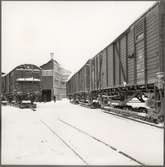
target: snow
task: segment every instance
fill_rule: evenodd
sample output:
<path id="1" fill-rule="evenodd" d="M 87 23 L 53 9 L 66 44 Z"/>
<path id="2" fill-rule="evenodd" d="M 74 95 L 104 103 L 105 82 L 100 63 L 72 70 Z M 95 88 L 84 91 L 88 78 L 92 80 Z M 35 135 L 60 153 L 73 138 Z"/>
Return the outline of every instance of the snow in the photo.
<path id="1" fill-rule="evenodd" d="M 78 158 L 74 156 L 72 152 L 68 149 L 65 146 L 62 142 L 51 134 L 40 122 L 38 118 L 38 114 L 28 109 L 23 109 L 23 110 L 12 107 L 2 107 L 3 115 L 2 119 L 3 123 L 2 140 L 2 164 L 13 164 L 11 165 L 17 164 L 21 165 L 42 164 L 46 164 L 50 165 L 57 164 L 70 164 L 73 162 L 79 164 L 83 164 Z"/>
<path id="2" fill-rule="evenodd" d="M 22 103 L 31 103 L 31 101 L 29 100 L 22 100 Z"/>
<path id="3" fill-rule="evenodd" d="M 40 72 L 40 70 L 38 69 L 32 69 L 28 68 L 30 69 L 20 68 L 15 69 L 18 71 L 36 71 Z"/>
<path id="4" fill-rule="evenodd" d="M 31 77 L 33 78 L 17 78 L 16 81 L 40 81 L 40 79 L 35 78 Z"/>
<path id="5" fill-rule="evenodd" d="M 129 120 L 102 112 L 100 109 L 91 109 L 69 103 L 66 99 L 61 101 L 44 103 L 37 103 L 37 111 L 33 111 L 30 109 L 21 109 L 10 106 L 2 106 L 2 164 L 29 164 L 68 165 L 84 165 L 85 163 L 54 134 L 45 124 L 47 125 L 69 145 L 74 150 L 90 165 L 139 165 L 138 163 L 119 153 L 121 151 L 146 165 L 163 165 L 163 152 L 164 142 L 163 137 L 165 132 L 161 129 Z M 92 136 L 117 149 L 116 151 L 93 139 L 90 136 Z M 90 135 L 88 136 L 66 124 L 63 121 L 85 132 Z"/>

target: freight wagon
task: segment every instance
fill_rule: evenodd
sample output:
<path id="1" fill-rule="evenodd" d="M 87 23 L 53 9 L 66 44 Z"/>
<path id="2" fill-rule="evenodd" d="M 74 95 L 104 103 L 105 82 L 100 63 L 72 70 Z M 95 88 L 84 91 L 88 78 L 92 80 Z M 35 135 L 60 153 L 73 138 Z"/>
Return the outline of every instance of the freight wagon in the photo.
<path id="1" fill-rule="evenodd" d="M 84 100 L 92 105 L 97 101 L 101 105 L 113 105 L 114 101 L 119 106 L 127 108 L 127 104 L 131 99 L 136 98 L 140 101 L 146 103 L 147 107 L 141 109 L 148 112 L 149 117 L 155 120 L 164 121 L 164 114 L 163 110 L 165 109 L 164 104 L 164 75 L 165 69 L 164 65 L 165 49 L 165 2 L 161 1 L 156 3 L 146 12 L 131 25 L 119 36 L 110 44 L 107 46 L 85 64 L 67 83 L 67 94 L 69 98 L 78 101 Z"/>
<path id="2" fill-rule="evenodd" d="M 88 97 L 89 97 L 90 89 L 90 60 L 88 60 L 84 66 L 76 73 L 73 75 L 67 83 L 66 86 L 66 93 L 69 98 L 72 99 L 73 95 L 74 97 L 74 101 L 77 102 L 78 102 L 80 98 L 82 102 L 83 101 L 85 102 Z"/>
<path id="3" fill-rule="evenodd" d="M 41 72 L 40 68 L 35 65 L 31 64 L 22 64 L 24 65 L 19 65 L 6 75 L 2 77 L 3 84 L 2 89 L 2 93 L 3 97 L 1 97 L 9 102 L 9 103 L 14 102 L 17 104 L 22 104 L 22 101 L 26 100 L 30 100 L 32 104 L 34 101 L 39 99 L 41 86 L 40 81 L 41 83 Z"/>

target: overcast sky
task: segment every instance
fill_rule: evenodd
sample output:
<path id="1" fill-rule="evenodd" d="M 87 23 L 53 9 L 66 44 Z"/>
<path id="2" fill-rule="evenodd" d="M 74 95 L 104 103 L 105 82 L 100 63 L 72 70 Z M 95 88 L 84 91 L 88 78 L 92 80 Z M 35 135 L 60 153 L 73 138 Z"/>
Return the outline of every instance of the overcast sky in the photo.
<path id="1" fill-rule="evenodd" d="M 2 4 L 2 72 L 6 73 L 10 71 L 18 65 L 26 63 L 34 64 L 39 66 L 50 60 L 50 51 L 55 53 L 55 59 L 65 68 L 73 72 L 77 71 L 88 59 L 96 55 L 101 50 L 109 44 L 127 28 L 132 23 L 150 7 L 155 3 L 152 1 L 122 1 L 118 2 L 110 1 L 103 1 L 105 2 L 97 1 L 92 2 L 86 1 L 80 1 L 76 2 L 72 1 L 68 2 L 64 1 L 63 2 L 53 1 L 32 1 L 34 2 L 26 1 L 3 1 Z"/>

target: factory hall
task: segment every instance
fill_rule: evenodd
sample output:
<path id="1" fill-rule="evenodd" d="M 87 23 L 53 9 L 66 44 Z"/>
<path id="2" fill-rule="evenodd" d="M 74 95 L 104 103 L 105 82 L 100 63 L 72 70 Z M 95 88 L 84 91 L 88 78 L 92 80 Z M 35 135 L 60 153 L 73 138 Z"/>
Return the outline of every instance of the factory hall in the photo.
<path id="1" fill-rule="evenodd" d="M 57 61 L 53 59 L 53 56 L 51 56 L 51 59 L 46 63 L 40 66 L 41 70 L 41 87 L 42 99 L 45 101 L 50 101 L 54 99 L 55 96 L 56 100 L 59 100 L 63 98 L 66 98 L 66 83 L 68 78 L 71 73 L 71 72 L 63 68 Z"/>

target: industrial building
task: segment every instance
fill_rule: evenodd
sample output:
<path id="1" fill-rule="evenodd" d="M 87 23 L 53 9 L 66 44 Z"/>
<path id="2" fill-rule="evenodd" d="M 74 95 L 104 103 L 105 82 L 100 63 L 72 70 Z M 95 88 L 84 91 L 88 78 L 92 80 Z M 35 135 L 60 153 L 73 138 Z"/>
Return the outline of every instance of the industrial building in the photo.
<path id="1" fill-rule="evenodd" d="M 48 101 L 53 100 L 54 96 L 56 97 L 56 100 L 59 100 L 66 97 L 66 82 L 68 78 L 71 73 L 71 72 L 63 68 L 57 61 L 53 59 L 53 53 L 51 53 L 51 59 L 46 63 L 40 66 L 40 67 L 42 71 L 42 76 L 41 89 L 42 97 L 44 101 Z"/>

